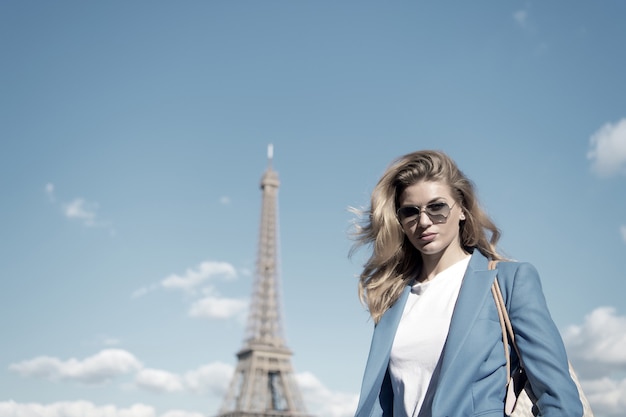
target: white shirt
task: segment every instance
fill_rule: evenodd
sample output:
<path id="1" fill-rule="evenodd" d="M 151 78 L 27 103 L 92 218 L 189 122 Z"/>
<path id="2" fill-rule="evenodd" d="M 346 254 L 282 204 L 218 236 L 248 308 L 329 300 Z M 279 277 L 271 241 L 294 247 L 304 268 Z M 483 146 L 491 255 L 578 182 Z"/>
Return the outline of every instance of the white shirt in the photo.
<path id="1" fill-rule="evenodd" d="M 439 361 L 447 335 L 464 274 L 471 256 L 467 257 L 437 274 L 434 278 L 424 283 L 415 283 L 408 297 L 392 346 L 389 364 L 389 369 L 394 396 L 394 417 L 416 417 L 425 401 L 428 388 L 431 382 L 436 383 L 438 378 Z M 433 399 L 431 393 L 427 401 Z"/>

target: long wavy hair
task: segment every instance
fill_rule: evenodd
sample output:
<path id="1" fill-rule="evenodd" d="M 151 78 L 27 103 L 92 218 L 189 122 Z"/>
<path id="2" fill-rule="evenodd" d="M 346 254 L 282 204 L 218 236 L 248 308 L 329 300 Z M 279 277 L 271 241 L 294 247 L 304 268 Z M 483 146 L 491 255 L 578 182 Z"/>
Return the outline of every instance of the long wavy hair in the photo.
<path id="1" fill-rule="evenodd" d="M 396 216 L 399 198 L 405 188 L 420 181 L 435 181 L 444 183 L 449 186 L 456 201 L 460 204 L 466 219 L 460 222 L 460 243 L 465 252 L 472 253 L 476 248 L 489 259 L 498 260 L 503 258 L 496 252 L 496 245 L 500 237 L 500 232 L 494 223 L 479 205 L 473 183 L 465 176 L 452 159 L 443 152 L 430 150 L 425 150 L 407 154 L 395 160 L 386 170 L 372 192 L 370 209 L 364 210 L 356 210 L 358 217 L 353 234 L 355 242 L 349 254 L 364 246 L 371 246 L 372 252 L 365 264 L 359 280 L 359 297 L 362 303 L 366 305 L 373 320 L 376 324 L 388 308 L 398 299 L 404 288 L 420 272 L 423 263 L 420 252 L 410 243 Z"/>

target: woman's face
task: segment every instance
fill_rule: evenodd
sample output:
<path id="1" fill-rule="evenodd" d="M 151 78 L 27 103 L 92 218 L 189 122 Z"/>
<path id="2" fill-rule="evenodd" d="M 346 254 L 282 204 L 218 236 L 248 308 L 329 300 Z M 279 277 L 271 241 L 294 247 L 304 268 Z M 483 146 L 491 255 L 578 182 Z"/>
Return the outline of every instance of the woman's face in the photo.
<path id="1" fill-rule="evenodd" d="M 407 187 L 400 196 L 398 218 L 410 242 L 424 256 L 440 256 L 450 251 L 462 250 L 459 237 L 460 229 L 459 224 L 465 217 L 460 203 L 456 202 L 448 185 L 438 181 L 420 181 Z"/>

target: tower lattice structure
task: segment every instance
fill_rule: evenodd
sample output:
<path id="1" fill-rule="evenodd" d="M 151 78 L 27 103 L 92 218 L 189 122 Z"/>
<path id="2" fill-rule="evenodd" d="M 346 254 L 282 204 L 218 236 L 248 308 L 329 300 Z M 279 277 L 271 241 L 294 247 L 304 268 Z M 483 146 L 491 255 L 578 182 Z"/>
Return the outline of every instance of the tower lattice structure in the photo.
<path id="1" fill-rule="evenodd" d="M 249 312 L 244 346 L 237 354 L 238 362 L 218 417 L 312 417 L 306 412 L 298 385 L 295 380 L 291 360 L 292 352 L 287 348 L 283 334 L 280 304 L 279 267 L 278 211 L 277 203 L 278 189 L 280 184 L 278 174 L 272 169 L 273 149 L 271 144 L 268 148 L 268 167 L 261 180 L 262 198 L 262 208 L 255 281 Z"/>

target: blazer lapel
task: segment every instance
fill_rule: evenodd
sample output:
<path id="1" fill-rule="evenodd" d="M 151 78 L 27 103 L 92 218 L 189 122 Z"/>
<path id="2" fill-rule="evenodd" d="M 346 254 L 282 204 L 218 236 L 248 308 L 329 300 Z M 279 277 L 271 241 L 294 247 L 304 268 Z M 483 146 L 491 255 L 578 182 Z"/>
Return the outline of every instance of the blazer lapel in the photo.
<path id="1" fill-rule="evenodd" d="M 490 288 L 496 276 L 496 270 L 488 270 L 488 260 L 476 249 L 473 254 L 464 277 L 452 318 L 447 339 L 443 351 L 439 387 L 443 386 L 448 378 L 455 377 L 449 370 L 455 366 L 455 362 L 464 343 L 470 333 L 487 296 L 491 296 Z"/>
<path id="2" fill-rule="evenodd" d="M 403 312 L 411 287 L 406 286 L 398 300 L 384 314 L 374 330 L 368 358 L 363 379 L 361 394 L 361 399 L 357 410 L 371 410 L 378 397 L 384 376 L 387 369 L 391 349 L 397 328 Z"/>

